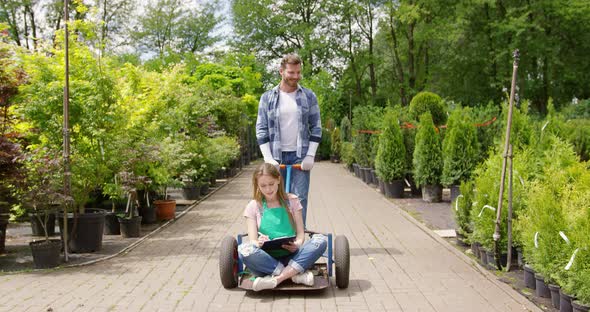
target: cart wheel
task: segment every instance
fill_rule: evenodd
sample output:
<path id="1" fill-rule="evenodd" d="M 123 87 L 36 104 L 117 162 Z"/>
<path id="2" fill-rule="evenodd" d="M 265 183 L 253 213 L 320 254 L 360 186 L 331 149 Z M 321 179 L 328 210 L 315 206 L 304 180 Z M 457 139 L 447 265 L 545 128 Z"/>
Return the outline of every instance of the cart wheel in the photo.
<path id="1" fill-rule="evenodd" d="M 223 240 L 220 247 L 219 265 L 219 269 L 221 281 L 223 287 L 228 288 L 235 288 L 238 284 L 238 261 L 237 242 L 234 238 L 230 236 L 226 236 Z"/>
<path id="2" fill-rule="evenodd" d="M 337 287 L 343 289 L 348 287 L 349 283 L 350 259 L 349 243 L 346 237 L 342 235 L 338 235 L 335 239 L 334 248 L 335 276 L 336 282 Z"/>

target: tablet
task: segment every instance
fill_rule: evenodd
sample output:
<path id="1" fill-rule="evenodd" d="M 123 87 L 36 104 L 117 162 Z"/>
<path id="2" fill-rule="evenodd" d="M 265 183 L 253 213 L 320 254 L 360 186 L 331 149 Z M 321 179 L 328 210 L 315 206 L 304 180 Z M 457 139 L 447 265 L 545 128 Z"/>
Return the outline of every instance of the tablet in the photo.
<path id="1" fill-rule="evenodd" d="M 264 242 L 264 243 L 261 248 L 264 250 L 270 250 L 279 249 L 283 248 L 281 246 L 285 244 L 289 244 L 289 242 L 293 242 L 296 238 L 296 236 L 291 236 L 287 237 L 283 237 L 275 238 L 275 239 Z"/>

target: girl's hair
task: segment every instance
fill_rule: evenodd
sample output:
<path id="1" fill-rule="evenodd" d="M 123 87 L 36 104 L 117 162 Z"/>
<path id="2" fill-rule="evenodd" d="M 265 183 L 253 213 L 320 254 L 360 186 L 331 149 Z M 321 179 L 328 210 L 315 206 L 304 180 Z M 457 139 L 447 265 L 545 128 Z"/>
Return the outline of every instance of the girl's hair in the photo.
<path id="1" fill-rule="evenodd" d="M 252 182 L 253 186 L 253 198 L 261 205 L 264 197 L 259 187 L 258 182 L 258 178 L 264 175 L 271 176 L 279 181 L 277 193 L 278 198 L 281 205 L 287 212 L 292 226 L 294 230 L 296 230 L 295 225 L 294 218 L 289 207 L 289 202 L 287 193 L 285 192 L 283 179 L 278 169 L 274 165 L 267 163 L 263 163 L 256 168 L 253 174 Z"/>

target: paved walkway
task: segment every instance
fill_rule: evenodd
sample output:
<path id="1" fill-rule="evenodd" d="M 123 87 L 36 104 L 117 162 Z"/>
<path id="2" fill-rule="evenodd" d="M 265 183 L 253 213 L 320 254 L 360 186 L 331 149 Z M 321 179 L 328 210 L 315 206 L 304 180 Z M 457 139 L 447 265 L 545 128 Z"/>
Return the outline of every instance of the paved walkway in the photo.
<path id="1" fill-rule="evenodd" d="M 320 292 L 247 292 L 239 289 L 227 290 L 221 286 L 218 273 L 218 248 L 222 237 L 245 231 L 242 211 L 250 196 L 252 166 L 208 199 L 198 205 L 176 222 L 126 254 L 89 266 L 51 271 L 0 276 L 0 311 L 273 311 L 537 311 L 541 311 L 508 286 L 496 280 L 492 274 L 479 268 L 476 264 L 372 189 L 354 177 L 341 166 L 328 163 L 318 163 L 313 171 L 308 220 L 308 228 L 347 235 L 351 250 L 351 281 L 348 289 L 342 290 L 333 287 Z"/>

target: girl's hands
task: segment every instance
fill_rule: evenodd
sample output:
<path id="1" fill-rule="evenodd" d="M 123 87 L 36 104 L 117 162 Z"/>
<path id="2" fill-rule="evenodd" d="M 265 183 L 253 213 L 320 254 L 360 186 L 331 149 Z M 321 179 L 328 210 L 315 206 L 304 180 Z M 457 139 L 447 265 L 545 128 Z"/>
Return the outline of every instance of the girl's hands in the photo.
<path id="1" fill-rule="evenodd" d="M 269 241 L 269 237 L 268 236 L 261 233 L 258 233 L 258 239 L 257 244 L 258 242 L 258 247 L 263 247 L 261 246 L 265 243 L 263 242 Z"/>
<path id="2" fill-rule="evenodd" d="M 301 242 L 297 241 L 293 241 L 295 242 L 291 242 L 288 244 L 284 244 L 281 246 L 282 248 L 287 250 L 292 253 L 296 252 L 300 247 L 301 246 Z"/>

